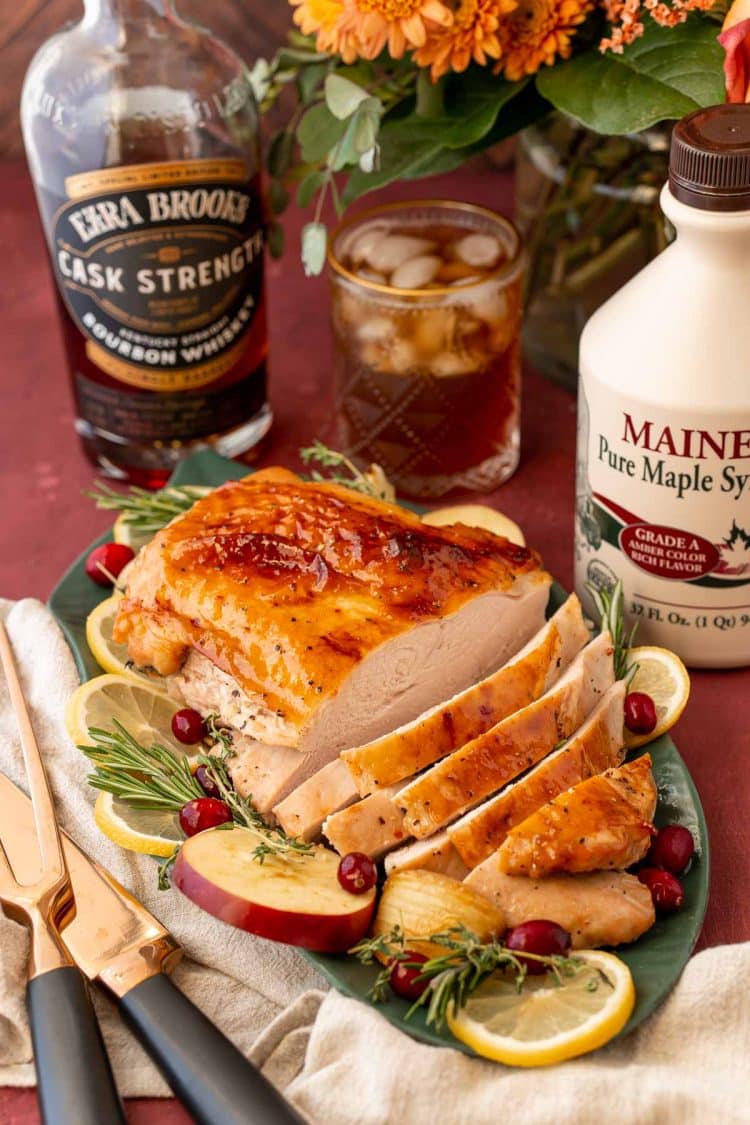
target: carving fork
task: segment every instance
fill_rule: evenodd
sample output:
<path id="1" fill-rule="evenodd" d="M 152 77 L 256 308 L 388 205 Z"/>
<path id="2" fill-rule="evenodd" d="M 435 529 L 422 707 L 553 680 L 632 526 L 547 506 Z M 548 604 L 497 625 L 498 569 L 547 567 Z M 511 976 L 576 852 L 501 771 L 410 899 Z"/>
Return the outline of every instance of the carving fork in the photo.
<path id="1" fill-rule="evenodd" d="M 28 971 L 27 1004 L 31 1030 L 42 1118 L 46 1125 L 123 1125 L 125 1118 L 85 979 L 69 955 L 59 935 L 75 915 L 75 901 L 62 847 L 47 776 L 20 685 L 6 630 L 0 621 L 0 657 L 20 734 L 33 811 L 41 871 L 36 883 L 20 884 L 15 877 L 2 842 L 2 835 L 14 832 L 13 814 L 3 809 L 0 818 L 0 901 L 9 917 L 27 925 L 31 932 L 31 951 Z"/>

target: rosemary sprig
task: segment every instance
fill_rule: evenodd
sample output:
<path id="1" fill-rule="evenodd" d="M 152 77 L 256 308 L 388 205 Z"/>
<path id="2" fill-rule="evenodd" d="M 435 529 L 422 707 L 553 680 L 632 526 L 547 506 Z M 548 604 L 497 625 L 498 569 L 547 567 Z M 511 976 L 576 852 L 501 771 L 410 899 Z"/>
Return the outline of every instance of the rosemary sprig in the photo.
<path id="1" fill-rule="evenodd" d="M 304 464 L 317 463 L 322 467 L 331 471 L 325 475 L 314 469 L 309 473 L 312 481 L 334 483 L 388 502 L 395 502 L 395 491 L 380 465 L 372 464 L 366 472 L 359 470 L 353 462 L 342 453 L 332 450 L 318 439 L 311 446 L 300 449 L 300 456 Z"/>
<path id="2" fill-rule="evenodd" d="M 216 725 L 215 716 L 209 716 L 209 731 L 223 745 L 220 754 L 199 754 L 190 760 L 157 743 L 145 748 L 117 721 L 113 719 L 114 732 L 99 728 L 88 728 L 92 744 L 78 747 L 96 767 L 88 779 L 92 787 L 107 791 L 136 808 L 178 812 L 188 801 L 205 796 L 205 792 L 191 771 L 190 763 L 204 765 L 232 815 L 232 823 L 249 828 L 262 837 L 251 855 L 261 864 L 269 856 L 283 858 L 293 855 L 312 855 L 315 846 L 285 835 L 281 828 L 268 825 L 253 807 L 251 798 L 243 798 L 234 790 L 228 770 L 227 759 L 231 754 L 231 735 Z M 170 864 L 163 864 L 160 869 L 160 886 L 165 882 Z"/>
<path id="3" fill-rule="evenodd" d="M 626 635 L 624 619 L 624 597 L 622 580 L 618 580 L 611 589 L 605 587 L 600 590 L 590 584 L 586 584 L 586 588 L 594 602 L 600 621 L 600 632 L 608 630 L 612 638 L 614 653 L 613 657 L 615 678 L 630 680 L 635 674 L 638 665 L 630 666 L 628 660 L 628 651 L 632 646 L 638 623 L 633 625 L 630 633 Z"/>
<path id="4" fill-rule="evenodd" d="M 166 747 L 156 743 L 148 747 L 142 746 L 117 720 L 113 719 L 114 731 L 89 727 L 90 745 L 82 745 L 78 747 L 96 767 L 89 777 L 89 782 L 94 788 L 107 791 L 136 808 L 177 811 L 187 802 L 205 794 L 199 783 L 192 775 L 187 757 L 179 757 Z"/>
<path id="5" fill-rule="evenodd" d="M 414 960 L 405 948 L 407 937 L 398 926 L 389 933 L 364 940 L 348 951 L 365 964 L 373 964 L 377 953 L 419 970 L 418 980 L 428 981 L 427 988 L 406 1013 L 407 1020 L 420 1008 L 426 1008 L 426 1023 L 440 1029 L 444 1026 L 449 1009 L 462 1007 L 471 993 L 493 972 L 502 971 L 509 975 L 520 992 L 528 971 L 526 962 L 532 960 L 546 965 L 559 983 L 586 968 L 585 962 L 574 956 L 569 957 L 526 954 L 521 958 L 498 941 L 481 942 L 475 934 L 463 925 L 418 939 L 411 937 L 410 941 L 422 940 L 440 945 L 446 951 L 423 962 Z M 384 1000 L 391 969 L 390 964 L 380 972 L 369 994 L 374 1001 Z M 594 987 L 598 987 L 597 979 L 593 977 Z"/>
<path id="6" fill-rule="evenodd" d="M 205 490 L 198 486 L 173 486 L 154 492 L 133 486 L 126 492 L 119 492 L 106 485 L 102 484 L 91 490 L 87 490 L 84 494 L 95 501 L 97 508 L 121 512 L 124 522 L 135 529 L 144 533 L 155 533 L 176 516 L 188 510 Z"/>

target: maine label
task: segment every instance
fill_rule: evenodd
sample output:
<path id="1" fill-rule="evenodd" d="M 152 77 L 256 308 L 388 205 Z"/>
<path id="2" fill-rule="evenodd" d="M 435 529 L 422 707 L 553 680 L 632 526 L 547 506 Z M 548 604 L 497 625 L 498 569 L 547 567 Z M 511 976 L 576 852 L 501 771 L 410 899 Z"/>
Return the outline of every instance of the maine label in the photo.
<path id="1" fill-rule="evenodd" d="M 708 633 L 725 635 L 722 644 L 747 648 L 750 631 L 750 413 L 676 411 L 636 401 L 588 377 L 580 383 L 576 508 L 576 587 L 586 600 L 587 587 L 604 588 L 623 578 L 629 622 L 638 622 L 637 643 L 662 643 L 698 664 Z"/>

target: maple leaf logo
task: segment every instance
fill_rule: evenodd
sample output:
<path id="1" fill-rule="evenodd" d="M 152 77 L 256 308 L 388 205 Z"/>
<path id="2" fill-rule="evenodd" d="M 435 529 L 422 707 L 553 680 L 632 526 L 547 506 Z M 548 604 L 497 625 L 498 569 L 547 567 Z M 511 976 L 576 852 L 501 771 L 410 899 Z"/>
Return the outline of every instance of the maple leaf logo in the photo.
<path id="1" fill-rule="evenodd" d="M 721 553 L 719 569 L 725 573 L 742 574 L 750 565 L 750 533 L 739 526 L 733 518 L 731 529 L 727 537 L 718 545 Z"/>

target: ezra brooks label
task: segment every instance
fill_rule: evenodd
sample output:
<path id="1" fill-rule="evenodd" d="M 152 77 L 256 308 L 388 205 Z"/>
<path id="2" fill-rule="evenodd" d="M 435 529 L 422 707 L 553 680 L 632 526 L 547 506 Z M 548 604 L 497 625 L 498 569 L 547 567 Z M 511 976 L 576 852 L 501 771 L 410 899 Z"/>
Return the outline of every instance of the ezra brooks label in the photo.
<path id="1" fill-rule="evenodd" d="M 638 640 L 666 644 L 690 655 L 689 631 L 698 644 L 703 629 L 750 634 L 750 415 L 705 414 L 646 405 L 588 379 L 580 387 L 576 514 L 576 587 L 581 592 L 587 583 L 601 589 L 623 578 L 628 617 L 639 622 Z"/>
<path id="2" fill-rule="evenodd" d="M 67 201 L 55 214 L 52 226 L 52 254 L 57 283 L 73 320 L 85 336 L 87 357 L 111 378 L 139 389 L 166 392 L 202 388 L 217 380 L 237 364 L 260 301 L 263 276 L 263 231 L 257 190 L 249 183 L 242 159 L 217 159 L 117 167 L 71 176 L 66 182 Z"/>

